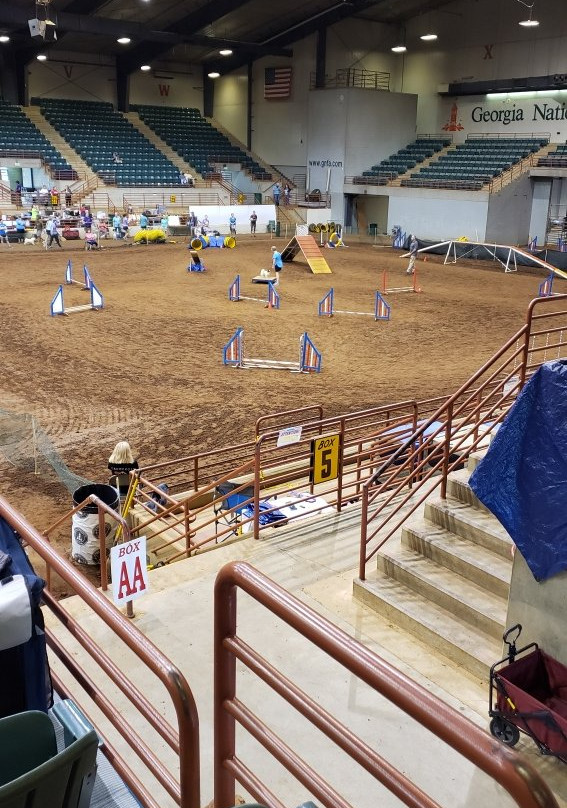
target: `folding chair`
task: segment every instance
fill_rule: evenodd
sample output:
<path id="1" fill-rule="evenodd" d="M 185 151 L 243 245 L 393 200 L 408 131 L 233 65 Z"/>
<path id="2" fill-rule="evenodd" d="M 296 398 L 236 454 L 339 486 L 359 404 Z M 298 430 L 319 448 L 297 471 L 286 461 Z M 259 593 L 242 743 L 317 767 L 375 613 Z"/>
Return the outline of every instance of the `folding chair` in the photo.
<path id="1" fill-rule="evenodd" d="M 254 496 L 254 486 L 248 486 L 237 492 L 233 493 L 236 489 L 242 488 L 240 484 L 228 481 L 215 486 L 214 495 L 213 507 L 215 516 L 215 536 L 218 532 L 218 523 L 220 521 L 229 526 L 234 526 L 231 532 L 235 535 L 239 535 L 239 525 L 241 521 L 241 514 L 243 509 Z"/>

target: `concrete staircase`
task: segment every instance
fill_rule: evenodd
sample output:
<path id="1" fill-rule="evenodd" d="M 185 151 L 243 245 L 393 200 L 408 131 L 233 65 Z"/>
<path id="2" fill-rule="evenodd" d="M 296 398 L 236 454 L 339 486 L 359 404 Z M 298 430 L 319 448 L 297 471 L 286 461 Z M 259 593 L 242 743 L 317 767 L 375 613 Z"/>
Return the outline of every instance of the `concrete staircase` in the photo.
<path id="1" fill-rule="evenodd" d="M 164 141 L 146 124 L 142 121 L 137 112 L 122 113 L 126 119 L 169 160 L 182 172 L 188 172 L 194 177 L 195 183 L 195 187 L 205 187 L 206 183 L 194 167 L 185 161 Z M 183 187 L 188 189 L 188 185 Z"/>
<path id="2" fill-rule="evenodd" d="M 253 151 L 247 148 L 247 146 L 237 138 L 227 129 L 223 126 L 214 118 L 210 118 L 209 121 L 212 126 L 228 138 L 232 145 L 236 146 L 248 154 L 263 168 L 266 173 L 271 173 L 273 178 L 270 184 L 279 182 L 282 188 L 288 183 L 291 187 L 294 183 L 287 177 L 276 170 L 273 166 L 268 163 L 259 155 Z"/>
<path id="3" fill-rule="evenodd" d="M 468 469 L 453 473 L 449 478 L 446 500 L 431 498 L 425 502 L 422 515 L 411 517 L 400 530 L 378 553 L 376 572 L 365 581 L 354 580 L 354 596 L 479 678 L 487 679 L 490 666 L 501 657 L 502 644 L 501 640 L 505 627 L 512 563 L 510 538 L 500 524 L 478 501 L 468 485 L 468 477 L 480 458 L 474 455 L 469 461 Z"/>
<path id="4" fill-rule="evenodd" d="M 99 186 L 104 184 L 88 165 L 51 124 L 47 120 L 42 114 L 38 106 L 28 106 L 21 109 L 28 118 L 45 136 L 60 153 L 63 157 L 78 173 L 80 180 L 66 183 L 74 190 L 79 182 L 88 184 L 91 190 Z"/>

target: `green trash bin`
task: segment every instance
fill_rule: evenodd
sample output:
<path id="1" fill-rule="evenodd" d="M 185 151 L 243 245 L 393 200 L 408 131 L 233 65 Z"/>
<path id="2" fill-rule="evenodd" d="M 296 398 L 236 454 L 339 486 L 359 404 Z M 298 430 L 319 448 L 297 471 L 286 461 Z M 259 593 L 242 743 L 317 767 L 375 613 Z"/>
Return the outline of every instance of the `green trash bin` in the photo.
<path id="1" fill-rule="evenodd" d="M 275 225 L 275 234 L 278 238 L 280 236 L 281 228 L 281 224 L 278 220 Z"/>
<path id="2" fill-rule="evenodd" d="M 377 227 L 378 227 L 377 223 L 370 223 L 368 226 L 369 235 L 372 236 L 376 236 L 377 232 Z"/>
<path id="3" fill-rule="evenodd" d="M 259 193 L 254 193 L 254 204 L 257 205 L 261 205 L 262 203 L 262 194 L 261 192 Z"/>

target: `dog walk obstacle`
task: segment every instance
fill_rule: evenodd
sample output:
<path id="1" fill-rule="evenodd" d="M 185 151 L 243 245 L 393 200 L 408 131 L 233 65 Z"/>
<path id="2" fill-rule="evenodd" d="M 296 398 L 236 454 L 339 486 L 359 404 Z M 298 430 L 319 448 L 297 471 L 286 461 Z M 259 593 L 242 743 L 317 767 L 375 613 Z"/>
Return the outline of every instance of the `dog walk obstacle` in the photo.
<path id="1" fill-rule="evenodd" d="M 273 282 L 268 282 L 267 287 L 267 298 L 260 298 L 245 296 L 241 295 L 240 288 L 240 275 L 237 275 L 233 282 L 231 284 L 228 291 L 228 297 L 231 302 L 237 302 L 241 300 L 246 300 L 264 303 L 267 306 L 274 309 L 280 309 L 280 297 L 274 286 Z"/>
<path id="2" fill-rule="evenodd" d="M 282 251 L 281 254 L 283 262 L 291 262 L 300 251 L 306 260 L 312 272 L 316 274 L 327 274 L 332 272 L 321 252 L 320 248 L 313 236 L 308 235 L 304 236 L 294 236 Z"/>
<path id="3" fill-rule="evenodd" d="M 366 316 L 373 316 L 375 321 L 382 320 L 390 320 L 391 312 L 391 307 L 383 298 L 379 291 L 375 292 L 374 303 L 374 311 L 370 312 L 343 310 L 337 310 L 334 306 L 334 288 L 331 288 L 327 294 L 318 302 L 318 315 L 331 317 L 337 314 L 357 315 Z"/>
<path id="4" fill-rule="evenodd" d="M 382 283 L 382 287 L 381 294 L 388 294 L 408 292 L 421 293 L 422 291 L 421 287 L 419 287 L 417 276 L 417 268 L 412 275 L 406 275 L 408 285 L 411 278 L 411 285 L 394 287 L 388 287 L 388 275 L 387 270 L 383 270 Z"/>
<path id="5" fill-rule="evenodd" d="M 241 368 L 252 368 L 286 370 L 293 372 L 304 373 L 314 372 L 319 373 L 321 369 L 322 356 L 305 331 L 299 339 L 299 356 L 297 361 L 278 360 L 246 357 L 244 343 L 244 331 L 243 327 L 238 327 L 233 335 L 223 348 L 223 364 Z"/>
<path id="6" fill-rule="evenodd" d="M 90 310 L 99 310 L 104 308 L 104 300 L 103 296 L 91 279 L 89 288 L 90 294 L 90 303 L 71 307 L 65 308 L 64 299 L 63 285 L 60 285 L 51 303 L 50 308 L 51 316 L 62 315 L 66 315 L 78 312 Z"/>
<path id="7" fill-rule="evenodd" d="M 69 259 L 65 271 L 65 284 L 70 285 L 75 284 L 81 286 L 83 291 L 90 291 L 93 282 L 88 269 L 86 265 L 83 266 L 83 272 L 84 278 L 83 282 L 74 279 L 71 259 Z"/>

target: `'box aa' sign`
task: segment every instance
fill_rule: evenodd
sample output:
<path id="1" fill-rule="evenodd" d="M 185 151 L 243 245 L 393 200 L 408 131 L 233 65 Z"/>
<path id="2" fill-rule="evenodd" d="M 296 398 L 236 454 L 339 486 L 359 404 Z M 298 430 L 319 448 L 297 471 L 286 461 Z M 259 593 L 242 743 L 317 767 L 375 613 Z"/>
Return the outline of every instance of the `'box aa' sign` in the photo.
<path id="1" fill-rule="evenodd" d="M 148 588 L 148 577 L 146 559 L 146 537 L 140 537 L 111 548 L 111 567 L 113 598 L 116 605 L 121 606 L 147 592 Z"/>

